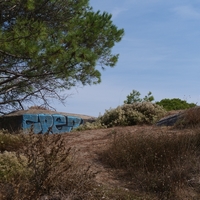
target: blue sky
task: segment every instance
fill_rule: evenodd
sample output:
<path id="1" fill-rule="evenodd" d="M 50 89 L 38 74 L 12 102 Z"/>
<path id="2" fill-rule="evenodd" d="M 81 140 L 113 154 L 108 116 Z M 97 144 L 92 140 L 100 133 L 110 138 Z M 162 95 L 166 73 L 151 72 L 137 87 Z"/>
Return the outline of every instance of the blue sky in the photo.
<path id="1" fill-rule="evenodd" d="M 90 0 L 90 4 L 95 11 L 100 10 L 101 12 L 105 11 L 111 14 L 113 22 L 117 27 L 125 29 L 125 34 L 121 42 L 116 44 L 113 49 L 113 53 L 120 53 L 118 64 L 113 68 L 106 68 L 102 73 L 102 82 L 98 85 L 75 88 L 67 93 L 72 94 L 67 100 L 65 106 L 58 103 L 54 106 L 57 111 L 89 115 L 97 117 L 103 114 L 107 110 L 122 105 L 127 96 L 133 89 L 139 91 L 142 98 L 151 90 L 156 102 L 166 98 L 178 98 L 195 103 L 200 104 L 200 45 L 200 4 L 199 0 L 128 0 Z"/>

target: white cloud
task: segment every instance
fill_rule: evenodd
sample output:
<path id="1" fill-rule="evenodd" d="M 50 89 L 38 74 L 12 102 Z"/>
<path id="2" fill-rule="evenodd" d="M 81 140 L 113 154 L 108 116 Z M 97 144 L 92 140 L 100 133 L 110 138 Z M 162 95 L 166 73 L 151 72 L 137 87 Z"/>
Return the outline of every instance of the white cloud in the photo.
<path id="1" fill-rule="evenodd" d="M 173 9 L 177 15 L 181 16 L 182 18 L 189 19 L 198 19 L 196 20 L 200 19 L 200 11 L 194 10 L 196 9 L 190 6 L 180 6 L 178 7 L 177 7 Z"/>
<path id="2" fill-rule="evenodd" d="M 112 10 L 111 14 L 112 12 L 112 18 L 114 19 L 118 17 L 121 13 L 126 11 L 129 9 L 124 8 L 116 7 Z"/>

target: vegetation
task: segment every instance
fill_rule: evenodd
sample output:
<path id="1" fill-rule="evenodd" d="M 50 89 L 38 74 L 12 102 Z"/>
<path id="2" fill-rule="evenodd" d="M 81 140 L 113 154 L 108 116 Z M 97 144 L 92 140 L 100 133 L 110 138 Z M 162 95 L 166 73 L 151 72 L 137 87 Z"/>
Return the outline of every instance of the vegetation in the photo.
<path id="1" fill-rule="evenodd" d="M 43 135 L 38 135 L 30 133 L 28 134 L 20 134 L 12 135 L 6 132 L 0 132 L 0 146 L 1 150 L 0 157 L 0 199 L 5 200 L 30 200 L 41 199 L 54 200 L 52 199 L 62 200 L 66 199 L 73 200 L 81 199 L 92 200 L 104 199 L 109 200 L 113 199 L 120 200 L 129 200 L 127 199 L 141 200 L 140 195 L 133 191 L 128 191 L 118 188 L 109 188 L 103 185 L 96 183 L 94 179 L 95 173 L 90 170 L 90 166 L 83 165 L 77 158 L 76 153 L 77 153 L 76 149 L 71 149 L 67 144 L 66 140 L 62 136 L 64 135 L 51 135 L 47 134 Z M 2 144 L 6 144 L 10 144 L 8 148 L 4 145 L 2 149 Z M 151 198 L 146 198 L 147 200 L 151 200 Z"/>
<path id="2" fill-rule="evenodd" d="M 175 110 L 181 110 L 191 108 L 196 106 L 196 104 L 192 103 L 188 103 L 187 101 L 179 99 L 180 98 L 166 99 L 167 98 L 163 99 L 160 101 L 155 103 L 161 106 L 168 111 Z"/>
<path id="3" fill-rule="evenodd" d="M 120 183 L 119 188 L 112 187 L 102 184 L 97 184 L 94 172 L 90 170 L 90 166 L 79 162 L 76 149 L 72 149 L 68 144 L 64 134 L 56 135 L 48 134 L 42 135 L 30 134 L 10 134 L 6 131 L 2 130 L 0 134 L 0 199 L 5 200 L 11 200 L 56 199 L 61 200 L 68 199 L 72 200 L 81 199 L 96 200 L 100 199 L 111 200 L 115 199 L 120 200 L 181 200 L 185 199 L 196 200 L 200 198 L 199 182 L 200 166 L 199 168 L 200 142 L 200 134 L 199 130 L 200 120 L 199 116 L 200 109 L 196 108 L 192 108 L 185 111 L 181 121 L 171 128 L 150 126 L 146 126 L 148 129 L 136 125 L 136 129 L 122 129 L 112 128 L 109 133 L 109 138 L 108 142 L 104 144 L 102 149 L 98 146 L 99 163 L 101 163 L 111 170 L 113 174 Z M 148 110 L 146 106 L 159 106 L 148 102 L 126 105 L 126 106 L 137 105 L 141 109 Z M 146 124 L 146 121 L 145 122 L 138 125 Z M 112 127 L 117 124 L 111 124 Z M 129 106 L 126 110 L 130 110 Z"/>
<path id="4" fill-rule="evenodd" d="M 103 128 L 107 128 L 117 126 L 122 126 L 141 125 L 145 124 L 148 125 L 153 124 L 161 118 L 166 114 L 166 111 L 160 106 L 156 104 L 154 104 L 150 102 L 136 102 L 138 103 L 126 104 L 125 104 L 114 109 L 110 109 L 105 111 L 104 115 L 101 116 L 97 118 L 97 120 L 93 123 L 87 123 L 80 126 L 76 129 L 74 130 L 83 130 Z"/>
<path id="5" fill-rule="evenodd" d="M 176 122 L 175 127 L 181 129 L 188 128 L 192 129 L 195 128 L 199 128 L 200 126 L 200 107 L 193 107 L 195 108 L 191 108 L 184 111 L 181 116 L 179 120 Z"/>
<path id="6" fill-rule="evenodd" d="M 127 183 L 126 187 L 132 190 L 157 196 L 157 199 L 176 200 L 188 199 L 195 200 L 200 198 L 199 184 L 198 180 L 200 171 L 199 165 L 200 141 L 200 133 L 195 131 L 185 132 L 182 133 L 169 130 L 162 131 L 153 129 L 155 131 L 141 132 L 113 132 L 113 138 L 109 143 L 107 148 L 101 155 L 101 159 L 108 167 L 108 165 L 115 170 L 121 180 Z M 119 169 L 124 171 L 119 171 Z"/>
<path id="7" fill-rule="evenodd" d="M 100 117 L 101 124 L 108 126 L 106 127 L 121 126 L 139 125 L 144 124 L 152 124 L 154 123 L 165 114 L 165 110 L 161 107 L 155 104 L 149 103 L 151 102 L 139 102 L 141 103 L 126 104 L 122 106 L 120 106 L 115 109 L 106 110 L 105 114 L 104 115 Z"/>
<path id="8" fill-rule="evenodd" d="M 103 124 L 102 123 L 100 118 L 97 118 L 94 122 L 90 123 L 92 122 L 87 122 L 83 124 L 82 124 L 78 127 L 72 130 L 72 132 L 77 131 L 92 130 L 96 129 L 107 128 L 107 126 Z"/>
<path id="9" fill-rule="evenodd" d="M 2 133 L 0 136 L 0 144 L 8 142 L 9 136 L 13 142 L 13 146 L 12 151 L 6 151 L 10 149 L 5 149 L 0 155 L 0 194 L 3 200 L 10 199 L 14 200 L 23 199 L 29 200 L 42 198 L 55 199 L 65 199 L 70 197 L 70 199 L 91 199 L 91 196 L 98 196 L 98 192 L 93 192 L 95 185 L 93 178 L 94 174 L 87 168 L 80 166 L 78 166 L 71 148 L 67 147 L 65 141 L 61 139 L 61 135 L 39 135 L 29 134 L 25 135 L 21 134 L 15 136 L 16 141 L 20 140 L 22 141 L 27 140 L 20 147 L 16 146 L 12 136 Z"/>
<path id="10" fill-rule="evenodd" d="M 126 104 L 130 104 L 135 103 L 142 102 L 146 101 L 144 102 L 150 102 L 154 101 L 154 96 L 153 98 L 152 92 L 149 92 L 144 98 L 140 98 L 140 94 L 141 95 L 139 91 L 135 90 L 133 90 L 127 97 L 127 99 L 123 102 Z"/>
<path id="11" fill-rule="evenodd" d="M 25 143 L 27 142 L 23 140 L 25 139 L 21 137 L 21 135 L 10 134 L 9 132 L 5 130 L 1 130 L 0 135 L 0 152 L 2 153 L 6 151 L 10 152 L 14 151 L 18 151 L 24 144 Z"/>
<path id="12" fill-rule="evenodd" d="M 100 83 L 101 79 L 100 69 L 96 67 L 100 65 L 103 69 L 108 66 L 114 67 L 118 59 L 118 54 L 112 54 L 111 50 L 114 45 L 121 40 L 124 33 L 124 29 L 118 29 L 112 22 L 111 15 L 105 12 L 101 13 L 99 11 L 95 12 L 89 5 L 89 0 L 27 0 L 14 0 L 12 1 L 0 1 L 1 10 L 0 25 L 0 76 L 0 112 L 3 114 L 10 111 L 24 108 L 24 104 L 36 102 L 42 103 L 46 106 L 50 106 L 48 100 L 55 97 L 63 103 L 67 95 L 63 96 L 60 92 L 64 90 L 68 90 L 74 86 Z"/>
<path id="13" fill-rule="evenodd" d="M 156 102 L 156 104 L 162 106 L 166 111 L 177 110 L 181 110 L 191 108 L 196 106 L 196 104 L 192 103 L 188 103 L 187 101 L 183 100 L 182 100 L 178 98 L 169 99 L 165 98 L 158 102 Z M 124 104 L 129 104 L 141 102 L 153 102 L 154 100 L 154 95 L 153 97 L 152 92 L 150 92 L 143 98 L 139 97 L 141 96 L 140 92 L 136 90 L 132 90 L 132 91 L 128 96 L 127 94 L 127 98 L 124 102 Z"/>

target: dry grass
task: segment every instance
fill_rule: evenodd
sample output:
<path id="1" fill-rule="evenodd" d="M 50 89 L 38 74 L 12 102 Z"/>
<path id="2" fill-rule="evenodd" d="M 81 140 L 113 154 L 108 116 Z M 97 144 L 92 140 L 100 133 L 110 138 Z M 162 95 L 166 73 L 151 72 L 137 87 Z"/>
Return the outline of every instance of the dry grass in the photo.
<path id="1" fill-rule="evenodd" d="M 36 106 L 32 106 L 27 109 L 33 110 L 31 109 L 38 110 L 50 110 L 48 107 L 40 105 L 41 106 L 35 105 Z"/>
<path id="2" fill-rule="evenodd" d="M 113 133 L 113 139 L 108 145 L 107 150 L 101 154 L 102 161 L 115 169 L 122 169 L 121 178 L 130 183 L 129 187 L 133 190 L 154 194 L 160 199 L 181 199 L 179 200 L 188 199 L 200 199 L 200 183 L 199 185 L 200 160 L 199 156 L 200 152 L 200 131 L 194 131 L 181 134 L 177 132 L 172 132 L 168 130 L 160 133 L 150 132 L 148 133 L 144 132 L 140 132 L 136 134 L 128 133 L 118 133 L 120 132 Z"/>
<path id="3" fill-rule="evenodd" d="M 200 127 L 200 107 L 199 106 L 186 110 L 187 111 L 183 112 L 183 115 L 177 123 L 176 122 L 175 128 L 186 129 L 184 128 L 189 128 L 191 129 Z"/>
<path id="4" fill-rule="evenodd" d="M 132 132 L 130 128 L 125 131 L 118 129 L 109 133 L 109 140 L 106 146 L 104 142 L 104 150 L 99 149 L 99 159 L 107 168 L 111 168 L 113 172 L 124 187 L 118 188 L 98 184 L 95 180 L 95 173 L 90 170 L 90 166 L 87 166 L 80 163 L 75 150 L 68 145 L 66 138 L 61 135 L 53 135 L 47 134 L 43 135 L 27 134 L 20 134 L 12 135 L 5 131 L 0 134 L 0 200 L 44 200 L 42 199 L 51 200 L 98 200 L 102 199 L 107 200 L 190 200 L 200 200 L 200 131 L 199 127 L 200 121 L 199 109 L 191 109 L 186 111 L 183 118 L 172 128 L 147 128 L 140 126 L 140 131 L 136 132 Z M 95 134 L 98 134 L 100 130 L 96 130 Z M 84 139 L 88 142 L 88 136 Z"/>
<path id="5" fill-rule="evenodd" d="M 18 151 L 8 153 L 5 150 L 0 157 L 0 191 L 2 199 L 22 200 L 43 199 L 91 199 L 96 193 L 94 189 L 96 187 L 93 180 L 94 174 L 90 171 L 89 167 L 86 168 L 82 166 L 78 165 L 78 163 L 75 159 L 75 155 L 71 148 L 67 147 L 64 141 L 61 137 L 61 135 L 40 135 L 28 134 L 19 136 L 28 142 L 19 148 L 12 148 Z"/>

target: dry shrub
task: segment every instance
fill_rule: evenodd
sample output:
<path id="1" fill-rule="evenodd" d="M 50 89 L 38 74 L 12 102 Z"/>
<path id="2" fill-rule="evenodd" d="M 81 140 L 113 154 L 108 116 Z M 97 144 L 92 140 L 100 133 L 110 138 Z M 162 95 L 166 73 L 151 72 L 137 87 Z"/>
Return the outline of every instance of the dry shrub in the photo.
<path id="1" fill-rule="evenodd" d="M 10 152 L 4 151 L 4 153 L 1 153 L 0 156 L 0 180 L 6 182 L 12 181 L 12 179 L 20 175 L 20 177 L 24 176 L 22 177 L 28 176 L 30 171 L 23 167 L 27 165 L 27 159 L 25 156 L 21 156 L 20 161 L 19 160 L 17 156 L 16 152 Z"/>
<path id="2" fill-rule="evenodd" d="M 184 112 L 180 118 L 175 125 L 175 128 L 195 128 L 200 127 L 200 108 L 198 105 L 197 107 L 191 108 L 185 111 Z"/>
<path id="3" fill-rule="evenodd" d="M 159 199 L 185 199 L 183 197 L 179 198 L 179 194 L 177 191 L 184 189 L 185 191 L 189 189 L 194 193 L 196 198 L 200 192 L 198 187 L 200 186 L 198 181 L 200 169 L 199 161 L 200 161 L 199 155 L 200 151 L 200 133 L 184 134 L 173 133 L 173 134 L 165 132 L 161 133 L 139 133 L 135 134 L 127 133 L 116 133 L 113 134 L 113 139 L 108 145 L 108 149 L 104 152 L 101 155 L 102 160 L 113 168 L 118 169 L 123 169 L 124 173 L 122 178 L 127 179 L 131 183 L 130 187 L 134 190 L 139 190 L 142 192 L 156 194 Z M 190 199 L 192 199 L 190 195 Z"/>
<path id="4" fill-rule="evenodd" d="M 41 105 L 40 106 L 37 105 L 29 107 L 29 109 L 40 110 L 50 110 L 48 107 Z"/>
<path id="5" fill-rule="evenodd" d="M 6 133 L 7 140 L 14 142 L 18 139 L 26 142 L 19 148 L 13 148 L 14 151 L 10 152 L 6 151 L 0 154 L 0 199 L 5 200 L 36 200 L 34 199 L 43 200 L 79 200 L 77 199 L 94 200 L 103 199 L 108 200 L 112 199 L 121 200 L 133 199 L 140 200 L 140 195 L 124 190 L 106 188 L 98 184 L 94 180 L 95 174 L 91 171 L 89 165 L 88 167 L 79 163 L 78 158 L 76 154 L 76 150 L 67 147 L 67 144 L 61 135 L 51 135 L 47 134 L 43 135 L 29 134 L 21 134 L 13 135 Z M 145 198 L 149 200 L 153 198 Z M 12 140 L 14 136 L 15 140 Z"/>
<path id="6" fill-rule="evenodd" d="M 52 199 L 91 199 L 93 195 L 95 186 L 94 179 L 94 175 L 89 168 L 85 168 L 76 161 L 74 152 L 69 148 L 66 145 L 61 135 L 51 135 L 47 134 L 43 135 L 28 134 L 23 136 L 27 142 L 18 152 L 12 154 L 12 156 L 3 157 L 1 153 L 0 162 L 4 161 L 4 167 L 0 167 L 0 193 L 4 200 L 15 200 Z"/>
<path id="7" fill-rule="evenodd" d="M 22 147 L 26 142 L 24 137 L 21 137 L 21 135 L 15 134 L 11 134 L 7 131 L 5 130 L 1 130 L 0 133 L 0 152 L 9 151 L 16 151 L 22 148 Z"/>
<path id="8" fill-rule="evenodd" d="M 82 124 L 78 127 L 72 130 L 72 132 L 77 131 L 92 130 L 98 129 L 107 128 L 107 126 L 103 125 L 100 120 L 95 120 L 97 121 L 90 123 L 92 122 L 87 122 L 83 124 Z"/>

